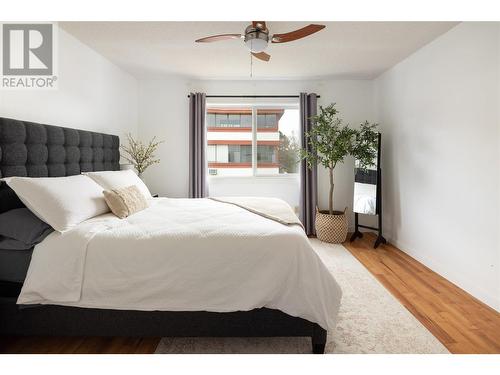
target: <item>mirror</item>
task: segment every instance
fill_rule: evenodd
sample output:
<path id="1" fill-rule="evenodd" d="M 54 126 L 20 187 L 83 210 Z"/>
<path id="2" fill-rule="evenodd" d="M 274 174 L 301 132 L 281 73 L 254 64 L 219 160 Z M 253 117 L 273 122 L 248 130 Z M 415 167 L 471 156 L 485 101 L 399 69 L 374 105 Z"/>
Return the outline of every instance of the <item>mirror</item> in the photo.
<path id="1" fill-rule="evenodd" d="M 379 133 L 377 144 L 375 146 L 377 150 L 377 156 L 375 161 L 374 159 L 374 164 L 365 169 L 360 168 L 360 164 L 358 160 L 355 160 L 355 174 L 354 193 L 353 212 L 362 214 L 373 215 L 378 214 L 378 176 L 378 172 L 380 153 L 380 135 Z"/>

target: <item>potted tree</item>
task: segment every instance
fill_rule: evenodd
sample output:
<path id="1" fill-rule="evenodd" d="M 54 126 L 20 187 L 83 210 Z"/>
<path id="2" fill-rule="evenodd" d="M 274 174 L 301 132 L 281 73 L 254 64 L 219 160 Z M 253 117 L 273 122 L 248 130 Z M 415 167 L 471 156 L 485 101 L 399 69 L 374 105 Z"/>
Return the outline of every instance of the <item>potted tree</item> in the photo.
<path id="1" fill-rule="evenodd" d="M 334 103 L 326 107 L 320 106 L 320 113 L 312 118 L 313 126 L 311 130 L 305 134 L 306 140 L 309 149 L 300 149 L 301 158 L 305 160 L 308 168 L 313 168 L 314 165 L 321 165 L 328 170 L 330 187 L 329 194 L 329 203 L 328 210 L 317 210 L 315 224 L 318 239 L 332 243 L 341 243 L 346 240 L 348 229 L 348 220 L 346 215 L 347 207 L 342 211 L 334 211 L 334 171 L 337 165 L 343 162 L 347 156 L 352 155 L 358 160 L 358 168 L 366 168 L 374 164 L 377 155 L 376 144 L 377 139 L 376 124 L 371 124 L 367 121 L 360 125 L 359 129 L 354 129 L 344 124 Z"/>

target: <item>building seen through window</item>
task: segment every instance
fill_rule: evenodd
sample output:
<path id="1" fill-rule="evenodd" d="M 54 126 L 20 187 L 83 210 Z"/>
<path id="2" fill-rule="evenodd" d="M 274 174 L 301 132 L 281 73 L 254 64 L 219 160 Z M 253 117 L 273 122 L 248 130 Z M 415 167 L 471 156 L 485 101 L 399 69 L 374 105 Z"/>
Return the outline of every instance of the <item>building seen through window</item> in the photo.
<path id="1" fill-rule="evenodd" d="M 209 175 L 216 176 L 240 176 L 265 175 L 277 175 L 297 172 L 298 152 L 299 147 L 297 138 L 294 134 L 298 134 L 298 110 L 282 108 L 219 108 L 208 108 L 206 120 L 207 126 L 207 154 Z M 253 118 L 255 118 L 255 129 L 253 129 Z M 253 147 L 257 147 L 254 154 Z"/>

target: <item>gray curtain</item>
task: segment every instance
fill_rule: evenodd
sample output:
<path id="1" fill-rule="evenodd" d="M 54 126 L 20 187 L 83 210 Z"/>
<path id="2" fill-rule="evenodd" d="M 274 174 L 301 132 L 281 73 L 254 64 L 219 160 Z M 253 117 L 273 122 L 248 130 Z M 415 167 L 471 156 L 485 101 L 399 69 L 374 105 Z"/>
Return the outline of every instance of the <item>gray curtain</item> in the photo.
<path id="1" fill-rule="evenodd" d="M 300 208 L 299 217 L 304 226 L 307 235 L 315 235 L 315 217 L 317 202 L 317 167 L 315 166 L 311 169 L 307 168 L 305 161 L 302 159 L 300 167 Z M 317 114 L 317 96 L 313 93 L 309 94 L 305 93 L 300 93 L 300 121 L 301 147 L 305 149 L 309 149 L 304 134 L 311 129 L 312 125 L 310 118 Z"/>
<path id="2" fill-rule="evenodd" d="M 190 93 L 189 100 L 189 198 L 202 198 L 208 196 L 207 177 L 206 150 L 206 130 L 205 123 L 206 95 L 203 93 Z"/>

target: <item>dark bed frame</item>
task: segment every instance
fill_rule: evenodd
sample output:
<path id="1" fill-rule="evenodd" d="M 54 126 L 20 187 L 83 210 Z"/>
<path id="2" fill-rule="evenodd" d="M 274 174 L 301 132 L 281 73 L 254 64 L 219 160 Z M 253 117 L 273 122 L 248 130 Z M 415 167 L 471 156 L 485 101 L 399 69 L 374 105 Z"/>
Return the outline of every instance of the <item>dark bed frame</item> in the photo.
<path id="1" fill-rule="evenodd" d="M 317 324 L 301 318 L 291 316 L 278 310 L 263 308 L 246 311 L 220 313 L 200 311 L 192 312 L 146 311 L 137 311 L 83 308 L 52 305 L 21 307 L 15 303 L 22 284 L 0 281 L 0 335 L 14 335 L 33 336 L 37 335 L 72 336 L 205 337 L 311 337 L 313 353 L 324 353 L 327 332 Z M 117 136 L 4 118 L 0 118 L 0 177 L 17 176 L 42 177 L 56 177 L 74 175 L 88 171 L 119 170 L 119 140 Z M 2 183 L 0 187 L 0 213 L 23 206 L 13 191 Z"/>

